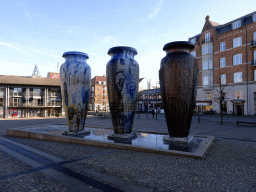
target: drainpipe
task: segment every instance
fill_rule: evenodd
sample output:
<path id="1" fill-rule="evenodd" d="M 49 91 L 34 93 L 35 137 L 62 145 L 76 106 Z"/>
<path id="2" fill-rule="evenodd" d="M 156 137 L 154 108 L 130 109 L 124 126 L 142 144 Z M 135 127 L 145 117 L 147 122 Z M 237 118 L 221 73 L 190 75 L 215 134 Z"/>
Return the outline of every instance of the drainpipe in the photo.
<path id="1" fill-rule="evenodd" d="M 249 93 L 248 87 L 249 89 L 248 84 L 248 60 L 247 45 L 247 27 L 245 28 L 246 30 L 246 70 L 247 84 L 247 115 L 249 115 L 248 110 L 248 104 L 249 94 L 248 91 Z"/>

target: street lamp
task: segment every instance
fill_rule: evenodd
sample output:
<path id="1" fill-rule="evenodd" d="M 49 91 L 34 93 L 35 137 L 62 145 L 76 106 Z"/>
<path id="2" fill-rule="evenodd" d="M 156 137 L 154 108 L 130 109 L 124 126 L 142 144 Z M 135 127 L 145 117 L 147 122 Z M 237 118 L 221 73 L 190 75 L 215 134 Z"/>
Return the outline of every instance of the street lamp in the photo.
<path id="1" fill-rule="evenodd" d="M 156 121 L 157 119 L 157 84 L 159 84 L 159 81 L 157 81 L 156 84 L 156 106 L 155 104 L 156 112 Z"/>

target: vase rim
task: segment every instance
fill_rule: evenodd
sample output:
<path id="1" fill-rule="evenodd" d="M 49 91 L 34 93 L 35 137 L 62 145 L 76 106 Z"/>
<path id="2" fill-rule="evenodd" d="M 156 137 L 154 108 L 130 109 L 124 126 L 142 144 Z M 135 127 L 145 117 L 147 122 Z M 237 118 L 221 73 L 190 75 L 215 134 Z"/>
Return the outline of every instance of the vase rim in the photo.
<path id="1" fill-rule="evenodd" d="M 88 60 L 89 57 L 87 53 L 75 51 L 70 51 L 68 52 L 63 53 L 62 57 L 65 57 L 67 55 L 79 55 L 86 56 Z"/>
<path id="2" fill-rule="evenodd" d="M 137 50 L 134 48 L 126 46 L 116 46 L 118 47 L 113 47 L 108 50 L 108 55 L 111 55 L 111 52 L 121 50 L 125 50 L 134 51 L 136 56 L 137 54 Z"/>
<path id="3" fill-rule="evenodd" d="M 179 47 L 191 49 L 194 49 L 195 47 L 191 42 L 187 41 L 173 41 L 175 42 L 171 42 L 164 45 L 163 50 L 166 51 L 167 49 L 176 48 L 174 47 Z"/>

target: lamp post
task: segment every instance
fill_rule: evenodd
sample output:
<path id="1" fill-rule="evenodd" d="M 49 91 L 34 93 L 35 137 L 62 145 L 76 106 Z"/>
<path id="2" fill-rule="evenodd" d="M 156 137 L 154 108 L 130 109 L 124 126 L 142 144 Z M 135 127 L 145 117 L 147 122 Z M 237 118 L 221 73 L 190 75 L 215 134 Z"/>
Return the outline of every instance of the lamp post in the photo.
<path id="1" fill-rule="evenodd" d="M 159 84 L 159 81 L 157 81 L 156 84 L 156 106 L 155 104 L 156 112 L 156 121 L 157 119 L 157 84 Z"/>

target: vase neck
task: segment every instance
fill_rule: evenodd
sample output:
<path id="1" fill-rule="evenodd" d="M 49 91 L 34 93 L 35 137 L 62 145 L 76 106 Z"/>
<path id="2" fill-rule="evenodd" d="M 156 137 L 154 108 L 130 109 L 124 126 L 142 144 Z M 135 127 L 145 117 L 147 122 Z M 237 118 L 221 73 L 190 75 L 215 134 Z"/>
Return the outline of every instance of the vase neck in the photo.
<path id="1" fill-rule="evenodd" d="M 133 59 L 136 54 L 137 56 L 137 52 L 136 49 L 135 49 L 131 47 L 127 47 L 122 46 L 118 47 L 114 47 L 110 49 L 109 48 L 108 55 L 112 56 L 112 58 L 117 58 L 115 57 L 128 58 Z"/>
<path id="2" fill-rule="evenodd" d="M 166 54 L 173 52 L 182 51 L 182 52 L 186 52 L 190 54 L 191 53 L 191 49 L 181 48 L 174 48 L 165 50 L 166 52 Z"/>

